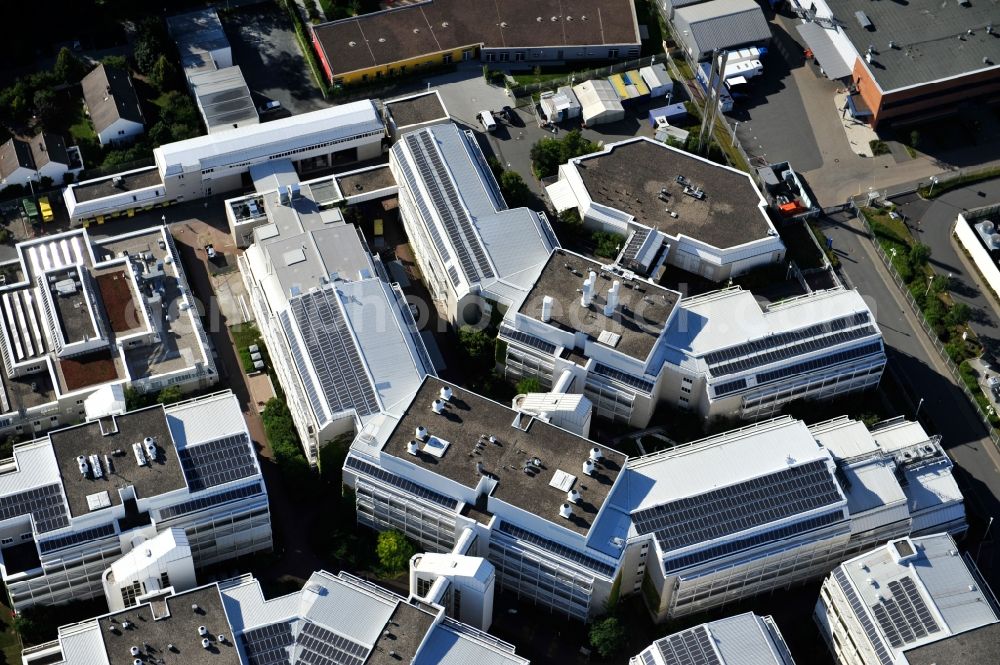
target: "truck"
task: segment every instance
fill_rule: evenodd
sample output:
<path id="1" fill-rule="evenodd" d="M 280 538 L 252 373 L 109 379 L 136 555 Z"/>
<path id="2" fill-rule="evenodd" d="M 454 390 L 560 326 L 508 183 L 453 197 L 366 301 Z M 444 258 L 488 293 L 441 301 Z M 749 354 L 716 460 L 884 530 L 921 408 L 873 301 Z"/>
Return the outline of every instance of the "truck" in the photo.
<path id="1" fill-rule="evenodd" d="M 696 70 L 696 80 L 698 84 L 707 96 L 711 87 L 709 81 L 711 74 L 711 63 L 701 63 Z M 720 91 L 719 100 L 720 110 L 725 113 L 731 111 L 734 106 L 734 98 L 725 87 Z"/>

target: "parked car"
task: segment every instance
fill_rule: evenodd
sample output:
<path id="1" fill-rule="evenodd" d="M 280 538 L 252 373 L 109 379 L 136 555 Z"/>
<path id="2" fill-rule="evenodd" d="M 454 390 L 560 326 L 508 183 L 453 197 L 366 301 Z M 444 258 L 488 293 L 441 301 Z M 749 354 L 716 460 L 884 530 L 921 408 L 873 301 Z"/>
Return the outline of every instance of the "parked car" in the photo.
<path id="1" fill-rule="evenodd" d="M 477 116 L 481 124 L 486 131 L 492 133 L 496 131 L 497 125 L 492 113 L 486 110 L 482 110 Z"/>
<path id="2" fill-rule="evenodd" d="M 271 100 L 262 105 L 258 109 L 260 114 L 263 114 L 274 111 L 281 108 L 281 102 L 277 100 Z"/>

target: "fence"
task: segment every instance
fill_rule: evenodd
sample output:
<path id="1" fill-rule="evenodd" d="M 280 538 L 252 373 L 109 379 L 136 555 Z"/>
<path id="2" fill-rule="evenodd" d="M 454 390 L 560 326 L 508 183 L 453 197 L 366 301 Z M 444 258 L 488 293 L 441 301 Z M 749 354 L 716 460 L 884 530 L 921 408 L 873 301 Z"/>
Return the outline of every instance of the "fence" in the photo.
<path id="1" fill-rule="evenodd" d="M 862 222 L 878 256 L 882 261 L 896 285 L 911 309 L 915 317 L 938 353 L 942 361 L 951 372 L 953 380 L 962 390 L 975 407 L 991 439 L 995 445 L 1000 446 L 1000 434 L 995 429 L 975 396 L 962 379 L 958 366 L 954 363 L 946 351 L 938 336 L 927 322 L 921 309 L 904 281 L 897 272 L 890 259 L 877 240 L 868 219 L 860 208 L 852 201 L 848 204 Z"/>
<path id="2" fill-rule="evenodd" d="M 614 63 L 605 67 L 570 73 L 562 78 L 509 87 L 510 92 L 516 97 L 526 97 L 533 94 L 554 89 L 566 85 L 572 85 L 586 80 L 604 78 L 619 73 L 651 65 L 658 62 L 669 61 L 669 57 L 664 54 L 656 54 L 651 56 Z"/>

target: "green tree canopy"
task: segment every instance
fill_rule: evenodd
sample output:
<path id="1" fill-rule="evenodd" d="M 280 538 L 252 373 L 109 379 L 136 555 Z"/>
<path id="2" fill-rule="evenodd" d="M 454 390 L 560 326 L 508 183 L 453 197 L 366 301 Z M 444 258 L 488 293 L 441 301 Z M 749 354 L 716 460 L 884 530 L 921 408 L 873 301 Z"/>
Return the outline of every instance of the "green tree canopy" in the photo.
<path id="1" fill-rule="evenodd" d="M 177 86 L 178 82 L 178 71 L 175 65 L 164 55 L 160 55 L 149 74 L 150 82 L 159 90 L 163 92 Z"/>
<path id="2" fill-rule="evenodd" d="M 138 70 L 144 74 L 150 75 L 158 59 L 167 49 L 169 42 L 163 22 L 158 17 L 149 17 L 139 24 L 133 46 L 133 56 Z"/>
<path id="3" fill-rule="evenodd" d="M 86 68 L 82 61 L 75 56 L 69 48 L 63 47 L 59 52 L 53 70 L 54 74 L 59 78 L 61 82 L 70 84 L 79 82 L 86 73 Z"/>
<path id="4" fill-rule="evenodd" d="M 482 330 L 477 329 L 471 326 L 463 326 L 458 330 L 459 344 L 462 353 L 468 362 L 467 369 L 473 374 L 491 370 L 494 363 L 495 339 Z"/>
<path id="5" fill-rule="evenodd" d="M 393 530 L 380 533 L 377 540 L 376 551 L 380 564 L 390 573 L 397 574 L 407 569 L 411 557 L 416 553 L 416 549 L 401 532 Z"/>
<path id="6" fill-rule="evenodd" d="M 180 401 L 183 397 L 183 393 L 179 386 L 175 385 L 165 387 L 160 392 L 156 400 L 161 404 L 168 405 Z"/>
<path id="7" fill-rule="evenodd" d="M 521 379 L 516 385 L 516 390 L 518 394 L 536 393 L 544 391 L 538 379 L 532 377 Z"/>
<path id="8" fill-rule="evenodd" d="M 571 130 L 560 139 L 546 137 L 541 139 L 533 145 L 530 155 L 535 173 L 539 178 L 549 177 L 556 174 L 559 166 L 573 158 L 597 151 L 599 148 L 597 144 L 584 138 L 579 130 Z"/>
<path id="9" fill-rule="evenodd" d="M 616 617 L 610 616 L 595 622 L 590 628 L 589 637 L 591 646 L 595 649 L 602 658 L 609 658 L 620 652 L 625 645 L 626 639 L 625 629 Z"/>
<path id="10" fill-rule="evenodd" d="M 534 196 L 521 176 L 515 171 L 507 170 L 502 173 L 499 184 L 507 205 L 512 208 L 523 207 L 530 207 L 533 202 Z"/>

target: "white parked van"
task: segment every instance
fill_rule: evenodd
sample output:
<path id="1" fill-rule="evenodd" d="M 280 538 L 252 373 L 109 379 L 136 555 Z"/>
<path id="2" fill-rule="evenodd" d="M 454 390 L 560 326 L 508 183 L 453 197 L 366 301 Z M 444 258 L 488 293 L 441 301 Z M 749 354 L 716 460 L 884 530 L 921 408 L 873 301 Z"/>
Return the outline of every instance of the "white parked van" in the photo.
<path id="1" fill-rule="evenodd" d="M 479 120 L 485 130 L 491 133 L 495 131 L 497 127 L 497 124 L 491 112 L 483 109 L 478 115 Z"/>

